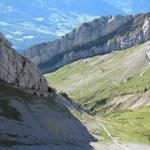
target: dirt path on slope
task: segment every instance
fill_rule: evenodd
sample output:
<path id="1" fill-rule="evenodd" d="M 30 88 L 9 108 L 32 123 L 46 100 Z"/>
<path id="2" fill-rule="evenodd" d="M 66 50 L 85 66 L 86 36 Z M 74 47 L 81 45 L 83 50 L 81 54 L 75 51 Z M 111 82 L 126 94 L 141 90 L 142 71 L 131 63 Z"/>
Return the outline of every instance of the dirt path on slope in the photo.
<path id="1" fill-rule="evenodd" d="M 83 112 L 83 113 L 93 120 L 102 127 L 105 132 L 110 139 L 111 139 L 114 144 L 116 144 L 116 145 L 124 150 L 132 150 L 127 146 L 125 145 L 120 142 L 114 137 L 112 135 L 105 125 L 104 125 L 100 119 L 94 116 L 92 116 L 88 114 L 85 112 Z"/>
<path id="2" fill-rule="evenodd" d="M 112 135 L 105 125 L 104 125 L 100 119 L 87 113 L 84 109 L 85 108 L 79 107 L 79 104 L 75 103 L 77 102 L 71 101 L 73 102 L 69 101 L 60 94 L 58 92 L 58 94 L 61 98 L 63 101 L 62 100 L 63 105 L 64 105 L 69 108 L 70 106 L 86 116 L 97 123 L 99 126 L 100 124 L 100 128 L 101 126 L 105 132 L 106 132 L 107 136 L 111 139 L 113 143 L 124 150 L 132 150 L 130 149 L 129 148 L 129 147 L 125 145 L 120 142 L 114 137 Z"/>

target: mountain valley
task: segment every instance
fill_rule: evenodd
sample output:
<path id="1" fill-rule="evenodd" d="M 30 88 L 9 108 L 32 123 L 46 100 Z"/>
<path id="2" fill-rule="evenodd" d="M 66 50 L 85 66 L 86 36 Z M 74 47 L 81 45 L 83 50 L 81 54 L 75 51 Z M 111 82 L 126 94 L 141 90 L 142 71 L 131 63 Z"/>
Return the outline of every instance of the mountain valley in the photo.
<path id="1" fill-rule="evenodd" d="M 0 150 L 96 150 L 150 150 L 150 66 L 150 13 L 142 13 L 134 15 L 118 15 L 102 16 L 97 18 L 90 22 L 85 23 L 58 39 L 54 41 L 45 42 L 31 47 L 26 50 L 23 55 L 19 54 L 9 40 L 0 32 Z M 58 9 L 66 13 L 73 9 L 75 13 L 78 13 L 90 11 L 93 16 L 100 12 L 87 7 L 94 3 L 88 0 L 83 11 L 78 0 L 73 1 L 63 0 Z M 39 1 L 34 9 L 29 11 L 33 16 L 29 15 L 29 17 L 33 17 L 36 8 L 42 9 L 42 7 L 47 8 L 48 0 L 44 1 Z M 114 14 L 121 11 L 113 7 Z M 54 8 L 59 5 L 57 0 L 53 4 Z M 21 0 L 23 4 L 27 5 L 24 0 Z M 101 1 L 104 5 L 108 2 Z M 113 5 L 107 5 L 108 8 Z M 70 17 L 75 21 L 74 17 Z"/>
<path id="2" fill-rule="evenodd" d="M 68 94 L 70 98 L 81 104 L 87 111 L 101 118 L 101 117 L 108 121 L 107 125 L 110 130 L 116 135 L 120 134 L 120 138 L 129 141 L 149 143 L 149 123 L 150 121 L 148 116 L 149 114 L 149 107 L 150 103 L 149 99 L 150 93 L 150 86 L 149 79 L 150 71 L 149 60 L 150 42 L 140 45 L 121 51 L 117 51 L 107 54 L 101 56 L 97 56 L 90 58 L 80 60 L 65 66 L 54 72 L 45 75 L 48 81 L 49 85 L 55 87 L 59 92 Z M 132 120 L 130 124 L 130 119 Z M 143 122 L 143 125 L 140 123 Z M 137 130 L 139 131 L 137 134 Z M 146 135 L 143 134 L 146 133 Z"/>

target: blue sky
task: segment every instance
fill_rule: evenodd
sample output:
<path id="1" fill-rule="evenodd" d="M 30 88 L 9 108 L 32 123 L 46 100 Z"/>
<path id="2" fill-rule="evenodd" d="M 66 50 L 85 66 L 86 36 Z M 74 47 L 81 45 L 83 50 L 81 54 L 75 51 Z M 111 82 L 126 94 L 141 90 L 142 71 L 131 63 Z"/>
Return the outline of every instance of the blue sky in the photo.
<path id="1" fill-rule="evenodd" d="M 31 1 L 25 0 L 0 0 L 0 30 L 12 43 L 15 48 L 19 50 L 23 50 L 35 44 L 56 39 L 65 34 L 69 32 L 83 23 L 93 20 L 96 17 L 105 15 L 128 14 L 133 14 L 150 11 L 150 0 L 29 0 Z"/>
<path id="2" fill-rule="evenodd" d="M 150 11 L 150 0 L 103 0 L 110 3 L 118 8 L 122 9 L 126 14 L 137 13 L 143 12 L 147 12 Z"/>

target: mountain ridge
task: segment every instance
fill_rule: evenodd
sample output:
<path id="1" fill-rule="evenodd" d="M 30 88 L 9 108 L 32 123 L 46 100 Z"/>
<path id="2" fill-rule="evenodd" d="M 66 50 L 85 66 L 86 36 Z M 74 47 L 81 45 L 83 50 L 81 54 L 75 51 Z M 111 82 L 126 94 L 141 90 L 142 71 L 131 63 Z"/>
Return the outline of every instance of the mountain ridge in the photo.
<path id="1" fill-rule="evenodd" d="M 91 22 L 82 24 L 80 27 L 67 34 L 60 39 L 52 42 L 47 42 L 32 47 L 26 50 L 24 54 L 27 58 L 31 59 L 32 62 L 38 66 L 43 73 L 55 70 L 64 65 L 79 59 L 97 55 L 109 52 L 116 50 L 119 50 L 134 46 L 135 45 L 146 42 L 150 39 L 150 12 L 145 14 L 131 15 L 122 16 L 122 15 L 102 17 Z M 41 52 L 44 51 L 44 53 Z"/>

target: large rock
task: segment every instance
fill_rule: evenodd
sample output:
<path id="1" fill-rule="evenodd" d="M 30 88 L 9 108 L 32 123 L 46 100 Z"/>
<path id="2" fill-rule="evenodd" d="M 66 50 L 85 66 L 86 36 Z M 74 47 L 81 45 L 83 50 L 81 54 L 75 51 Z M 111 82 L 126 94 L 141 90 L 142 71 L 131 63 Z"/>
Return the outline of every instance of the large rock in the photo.
<path id="1" fill-rule="evenodd" d="M 121 16 L 123 15 L 113 16 L 101 17 L 96 19 L 92 22 L 82 24 L 80 27 L 74 30 L 60 39 L 51 42 L 47 42 L 34 46 L 30 48 L 25 51 L 25 55 L 35 64 L 40 68 L 42 72 L 47 72 L 55 70 L 63 65 L 82 58 L 90 57 L 95 55 L 102 54 L 116 50 L 124 49 L 150 40 L 150 13 L 145 14 L 133 15 Z"/>
<path id="2" fill-rule="evenodd" d="M 32 89 L 45 92 L 48 90 L 48 85 L 46 80 L 44 77 L 34 65 L 24 57 L 20 55 L 11 47 L 11 43 L 1 34 L 0 35 L 0 79 L 17 86 L 29 89 Z"/>

